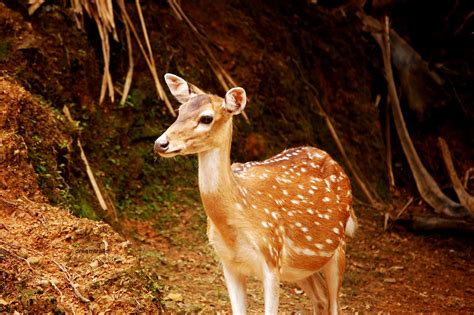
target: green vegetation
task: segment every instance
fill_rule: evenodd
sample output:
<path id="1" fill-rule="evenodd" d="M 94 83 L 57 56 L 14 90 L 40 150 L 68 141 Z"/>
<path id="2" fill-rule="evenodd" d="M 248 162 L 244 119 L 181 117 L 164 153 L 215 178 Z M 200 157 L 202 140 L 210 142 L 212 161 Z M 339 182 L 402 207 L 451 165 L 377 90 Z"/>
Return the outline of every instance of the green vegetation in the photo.
<path id="1" fill-rule="evenodd" d="M 0 41 L 0 62 L 3 62 L 7 60 L 9 56 L 10 49 L 10 45 L 8 41 L 2 40 L 4 41 Z"/>

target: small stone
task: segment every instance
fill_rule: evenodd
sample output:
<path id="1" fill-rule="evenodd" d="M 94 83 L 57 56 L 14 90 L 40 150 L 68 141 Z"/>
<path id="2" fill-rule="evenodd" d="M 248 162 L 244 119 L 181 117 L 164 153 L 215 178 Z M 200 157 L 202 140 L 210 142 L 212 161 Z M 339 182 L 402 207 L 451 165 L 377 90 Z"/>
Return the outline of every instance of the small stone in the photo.
<path id="1" fill-rule="evenodd" d="M 19 256 L 23 258 L 27 258 L 28 256 L 28 252 L 25 248 L 21 248 L 18 253 L 18 257 Z"/>
<path id="2" fill-rule="evenodd" d="M 40 257 L 32 256 L 27 258 L 27 262 L 31 265 L 36 265 L 41 263 L 42 258 Z"/>
<path id="3" fill-rule="evenodd" d="M 169 293 L 165 298 L 165 300 L 171 300 L 175 302 L 181 302 L 183 301 L 183 297 L 182 294 L 178 293 Z"/>
<path id="4" fill-rule="evenodd" d="M 385 278 L 383 281 L 387 283 L 396 283 L 396 279 L 392 278 Z"/>
<path id="5" fill-rule="evenodd" d="M 94 269 L 98 267 L 99 266 L 99 262 L 96 260 L 92 261 L 89 265 L 90 267 Z"/>

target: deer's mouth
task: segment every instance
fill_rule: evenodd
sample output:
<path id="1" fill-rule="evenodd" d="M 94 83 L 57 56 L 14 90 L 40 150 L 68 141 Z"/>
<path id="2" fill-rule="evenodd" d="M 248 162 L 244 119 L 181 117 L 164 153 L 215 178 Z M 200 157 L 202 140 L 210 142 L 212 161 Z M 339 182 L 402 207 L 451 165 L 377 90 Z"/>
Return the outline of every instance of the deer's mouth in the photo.
<path id="1" fill-rule="evenodd" d="M 158 152 L 159 155 L 163 157 L 172 157 L 177 155 L 183 150 L 180 148 L 177 149 L 164 151 Z"/>

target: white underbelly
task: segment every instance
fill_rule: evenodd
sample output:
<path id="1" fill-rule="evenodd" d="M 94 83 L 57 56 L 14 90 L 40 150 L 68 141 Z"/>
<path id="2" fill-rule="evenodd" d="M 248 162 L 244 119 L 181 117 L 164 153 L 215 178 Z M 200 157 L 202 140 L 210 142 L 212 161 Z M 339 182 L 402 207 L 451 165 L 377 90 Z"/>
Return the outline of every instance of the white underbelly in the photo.
<path id="1" fill-rule="evenodd" d="M 229 248 L 222 238 L 220 234 L 211 222 L 209 228 L 208 235 L 209 241 L 222 263 L 232 270 L 248 276 L 254 276 L 261 279 L 263 270 L 262 267 L 265 262 L 264 257 L 260 252 L 255 244 L 251 242 L 249 238 L 241 236 L 236 240 L 234 248 Z"/>
<path id="2" fill-rule="evenodd" d="M 252 237 L 241 236 L 236 240 L 234 248 L 229 248 L 218 231 L 211 222 L 209 227 L 208 234 L 209 241 L 216 253 L 222 263 L 232 270 L 238 272 L 243 275 L 254 276 L 263 280 L 263 273 L 266 268 L 266 263 L 263 255 L 256 244 L 251 241 Z M 308 277 L 319 270 L 308 270 L 293 268 L 287 263 L 293 259 L 288 257 L 289 253 L 286 249 L 287 243 L 281 252 L 283 256 L 282 265 L 279 270 L 279 276 L 281 281 L 292 282 L 296 282 Z"/>

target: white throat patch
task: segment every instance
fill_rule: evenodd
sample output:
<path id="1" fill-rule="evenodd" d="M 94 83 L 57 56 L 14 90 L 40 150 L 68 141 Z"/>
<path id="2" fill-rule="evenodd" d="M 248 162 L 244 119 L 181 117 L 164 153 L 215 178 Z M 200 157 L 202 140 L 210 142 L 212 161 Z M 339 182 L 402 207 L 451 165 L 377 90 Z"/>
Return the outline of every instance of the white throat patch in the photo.
<path id="1" fill-rule="evenodd" d="M 200 153 L 199 156 L 199 188 L 202 193 L 211 193 L 216 191 L 218 187 L 219 170 L 221 161 L 220 160 L 220 149 L 214 149 L 209 151 Z"/>

